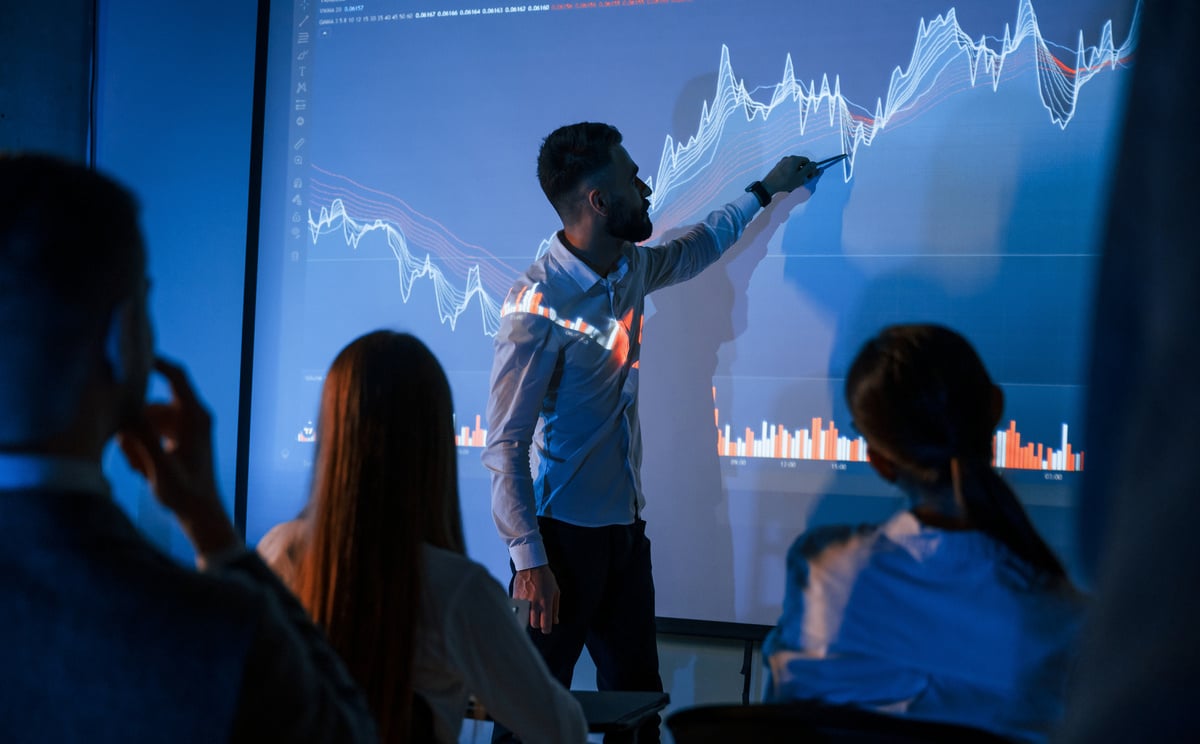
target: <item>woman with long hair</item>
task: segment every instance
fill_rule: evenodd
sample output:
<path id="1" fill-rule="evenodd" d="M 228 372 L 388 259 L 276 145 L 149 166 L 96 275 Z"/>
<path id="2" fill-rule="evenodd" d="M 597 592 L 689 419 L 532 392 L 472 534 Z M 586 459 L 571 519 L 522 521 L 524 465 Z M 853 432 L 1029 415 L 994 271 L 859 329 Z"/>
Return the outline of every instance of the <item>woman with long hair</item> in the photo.
<path id="1" fill-rule="evenodd" d="M 1064 688 L 1083 607 L 1058 558 L 1035 530 L 1016 495 L 992 465 L 992 440 L 1003 409 L 1003 397 L 972 346 L 955 331 L 936 325 L 889 326 L 864 345 L 849 369 L 844 388 L 854 426 L 866 440 L 869 461 L 878 474 L 906 494 L 908 507 L 881 525 L 814 528 L 799 538 L 788 554 L 788 581 L 781 619 L 764 644 L 775 699 L 818 699 L 980 727 L 1019 739 L 1042 740 L 1061 715 Z"/>
<path id="2" fill-rule="evenodd" d="M 456 742 L 470 695 L 527 742 L 583 742 L 587 728 L 577 701 L 551 677 L 514 616 L 506 593 L 484 568 L 465 557 L 459 502 L 451 391 L 440 363 L 423 343 L 411 335 L 378 330 L 355 339 L 339 353 L 328 371 L 322 392 L 310 500 L 298 519 L 276 526 L 259 544 L 259 551 L 291 587 L 329 639 L 367 695 L 385 742 L 413 741 L 422 714 L 431 711 L 436 742 Z"/>

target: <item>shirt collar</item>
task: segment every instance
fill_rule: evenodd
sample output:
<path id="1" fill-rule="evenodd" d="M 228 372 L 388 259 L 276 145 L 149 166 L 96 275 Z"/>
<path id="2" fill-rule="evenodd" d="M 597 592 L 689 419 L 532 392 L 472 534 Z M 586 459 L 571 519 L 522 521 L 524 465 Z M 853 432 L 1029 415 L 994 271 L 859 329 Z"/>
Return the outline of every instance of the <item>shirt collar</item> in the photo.
<path id="1" fill-rule="evenodd" d="M 959 557 L 977 560 L 994 555 L 995 542 L 979 529 L 947 530 L 923 524 L 911 511 L 904 510 L 897 513 L 881 526 L 880 531 L 889 541 L 905 550 L 918 560 L 923 560 L 936 553 L 948 557 Z"/>
<path id="2" fill-rule="evenodd" d="M 108 495 L 110 491 L 102 470 L 98 464 L 84 459 L 70 458 L 31 454 L 10 454 L 0 453 L 0 490 L 50 490 Z"/>
<path id="3" fill-rule="evenodd" d="M 549 252 L 565 273 L 575 281 L 582 291 L 586 291 L 607 279 L 609 284 L 617 283 L 628 272 L 628 259 L 623 251 L 613 271 L 606 277 L 602 277 L 567 248 L 557 231 L 551 241 Z"/>
<path id="4" fill-rule="evenodd" d="M 901 543 L 907 539 L 918 536 L 922 531 L 923 526 L 911 511 L 903 510 L 893 515 L 888 521 L 884 523 L 881 530 L 884 535 L 894 542 Z"/>

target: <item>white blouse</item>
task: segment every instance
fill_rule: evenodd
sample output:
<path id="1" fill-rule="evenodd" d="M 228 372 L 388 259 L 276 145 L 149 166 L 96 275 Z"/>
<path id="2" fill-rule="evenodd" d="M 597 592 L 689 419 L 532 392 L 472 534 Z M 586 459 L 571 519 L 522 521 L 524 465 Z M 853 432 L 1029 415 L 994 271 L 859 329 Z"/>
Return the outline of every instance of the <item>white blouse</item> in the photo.
<path id="1" fill-rule="evenodd" d="M 420 616 L 417 629 L 418 647 L 414 662 L 414 688 L 433 709 L 438 742 L 449 744 L 458 741 L 469 696 L 473 695 L 489 714 L 530 744 L 567 744 L 586 741 L 587 725 L 579 702 L 552 676 L 513 613 L 507 594 L 482 565 L 456 553 L 424 544 L 424 580 L 422 584 Z M 298 561 L 304 526 L 300 519 L 275 526 L 258 544 L 258 550 L 269 565 L 286 580 L 291 578 Z"/>

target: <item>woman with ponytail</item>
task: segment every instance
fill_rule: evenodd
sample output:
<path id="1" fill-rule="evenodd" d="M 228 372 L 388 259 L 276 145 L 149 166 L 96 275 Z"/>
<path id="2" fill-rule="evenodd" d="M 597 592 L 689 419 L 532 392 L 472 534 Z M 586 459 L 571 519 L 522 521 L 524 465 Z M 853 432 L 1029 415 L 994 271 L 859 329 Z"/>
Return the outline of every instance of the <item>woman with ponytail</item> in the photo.
<path id="1" fill-rule="evenodd" d="M 587 728 L 579 703 L 551 676 L 513 614 L 505 591 L 485 569 L 465 556 L 457 483 L 457 459 L 450 388 L 440 363 L 423 343 L 409 334 L 380 330 L 357 338 L 342 350 L 331 365 L 322 390 L 310 500 L 299 518 L 276 526 L 259 542 L 258 551 L 296 594 L 366 693 L 383 742 L 457 742 L 470 695 L 527 742 L 584 742 Z"/>
<path id="2" fill-rule="evenodd" d="M 956 332 L 937 325 L 901 325 L 887 328 L 863 346 L 846 375 L 845 392 L 854 426 L 866 440 L 870 465 L 908 497 L 907 508 L 879 526 L 814 528 L 799 538 L 788 553 L 788 582 L 781 619 L 764 644 L 774 699 L 817 699 L 979 727 L 1020 740 L 1042 741 L 1061 715 L 1066 679 L 1083 607 L 1059 560 L 1034 529 L 1018 498 L 992 466 L 992 439 L 1003 409 L 1003 396 L 969 343 Z"/>

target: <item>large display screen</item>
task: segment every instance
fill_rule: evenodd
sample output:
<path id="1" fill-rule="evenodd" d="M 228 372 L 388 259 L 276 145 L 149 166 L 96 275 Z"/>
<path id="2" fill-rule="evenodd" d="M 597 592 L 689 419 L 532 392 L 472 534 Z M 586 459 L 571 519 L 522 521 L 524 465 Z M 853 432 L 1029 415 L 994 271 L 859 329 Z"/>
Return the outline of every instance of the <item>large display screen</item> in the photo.
<path id="1" fill-rule="evenodd" d="M 588 120 L 613 123 L 652 189 L 653 243 L 735 197 L 785 154 L 849 156 L 808 190 L 777 200 L 723 259 L 694 280 L 650 295 L 640 364 L 646 518 L 654 552 L 659 616 L 765 626 L 779 618 L 787 550 L 796 535 L 816 523 L 881 521 L 903 504 L 900 495 L 871 471 L 842 401 L 843 374 L 862 342 L 887 323 L 935 320 L 971 338 L 1006 395 L 1006 413 L 996 433 L 996 459 L 1043 534 L 1069 564 L 1073 563 L 1073 496 L 1090 455 L 1081 427 L 1093 283 L 1110 191 L 1120 171 L 1113 158 L 1135 48 L 1138 7 L 1132 0 L 922 0 L 865 2 L 770 0 L 595 0 L 494 6 L 474 0 L 290 0 L 271 4 L 266 104 L 247 488 L 247 539 L 296 514 L 306 499 L 322 377 L 338 350 L 359 334 L 382 327 L 412 332 L 429 344 L 448 372 L 455 396 L 462 500 L 469 553 L 507 584 L 509 560 L 491 519 L 489 474 L 480 463 L 494 334 L 507 290 L 561 225 L 537 184 L 534 159 L 543 136 L 562 124 Z"/>

